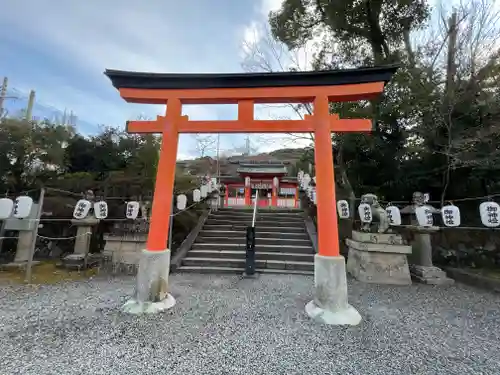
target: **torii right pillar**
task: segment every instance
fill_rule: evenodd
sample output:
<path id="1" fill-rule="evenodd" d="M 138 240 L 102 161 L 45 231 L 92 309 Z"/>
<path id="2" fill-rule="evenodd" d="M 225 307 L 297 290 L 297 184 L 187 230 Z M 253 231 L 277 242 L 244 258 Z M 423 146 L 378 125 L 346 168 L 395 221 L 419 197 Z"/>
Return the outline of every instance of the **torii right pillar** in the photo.
<path id="1" fill-rule="evenodd" d="M 314 272 L 315 292 L 314 299 L 306 305 L 306 312 L 312 318 L 327 324 L 344 325 L 358 325 L 361 321 L 361 316 L 355 308 L 348 304 L 346 265 L 344 257 L 340 255 L 340 247 L 337 220 L 336 198 L 334 172 L 334 164 L 331 137 L 331 127 L 329 121 L 329 98 L 325 97 L 315 97 L 313 118 L 315 130 L 314 135 L 316 175 L 317 212 L 318 234 L 318 252 L 315 256 L 314 263 Z"/>

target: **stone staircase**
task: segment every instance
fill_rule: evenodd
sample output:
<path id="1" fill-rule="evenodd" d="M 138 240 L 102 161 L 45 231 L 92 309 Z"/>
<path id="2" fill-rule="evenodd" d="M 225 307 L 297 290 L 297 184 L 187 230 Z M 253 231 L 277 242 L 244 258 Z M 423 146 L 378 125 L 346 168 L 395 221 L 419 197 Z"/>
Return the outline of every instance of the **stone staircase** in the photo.
<path id="1" fill-rule="evenodd" d="M 260 209 L 257 214 L 256 225 L 256 272 L 263 273 L 314 274 L 314 251 L 306 229 L 301 210 L 295 209 Z M 245 264 L 245 245 L 246 227 L 252 223 L 252 209 L 234 209 L 224 208 L 210 214 L 194 243 L 179 267 L 177 272 L 220 273 L 243 273 Z"/>

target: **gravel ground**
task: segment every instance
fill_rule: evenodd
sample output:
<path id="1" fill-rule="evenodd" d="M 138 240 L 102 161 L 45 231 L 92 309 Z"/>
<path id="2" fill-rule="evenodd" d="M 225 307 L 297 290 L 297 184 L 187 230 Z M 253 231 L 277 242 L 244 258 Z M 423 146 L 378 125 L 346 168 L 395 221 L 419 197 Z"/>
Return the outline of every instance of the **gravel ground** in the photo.
<path id="1" fill-rule="evenodd" d="M 178 303 L 174 309 L 161 315 L 135 317 L 121 313 L 119 307 L 133 291 L 135 279 L 130 277 L 109 279 L 99 278 L 86 282 L 74 282 L 35 288 L 23 286 L 0 286 L 0 374 L 44 375 L 99 374 L 313 374 L 398 374 L 500 374 L 500 296 L 460 285 L 449 287 L 436 287 L 421 285 L 398 287 L 367 285 L 350 280 L 350 302 L 363 315 L 363 322 L 358 327 L 333 327 L 313 323 L 304 312 L 304 305 L 311 299 L 313 278 L 303 276 L 262 276 L 256 280 L 242 279 L 236 276 L 219 276 L 179 274 L 171 276 L 172 292 Z"/>

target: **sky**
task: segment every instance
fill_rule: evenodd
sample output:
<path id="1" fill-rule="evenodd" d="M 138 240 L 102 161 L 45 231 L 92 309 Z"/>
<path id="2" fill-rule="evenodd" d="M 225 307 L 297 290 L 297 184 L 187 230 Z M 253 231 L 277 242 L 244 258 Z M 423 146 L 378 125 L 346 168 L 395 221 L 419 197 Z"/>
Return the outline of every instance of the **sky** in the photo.
<path id="1" fill-rule="evenodd" d="M 245 45 L 260 42 L 262 29 L 266 23 L 269 11 L 279 8 L 282 0 L 147 0 L 91 0 L 79 1 L 57 0 L 4 0 L 0 8 L 0 77 L 8 76 L 10 86 L 17 96 L 26 96 L 30 89 L 35 89 L 38 106 L 35 111 L 49 108 L 72 111 L 79 117 L 78 130 L 84 134 L 98 133 L 98 124 L 123 127 L 126 121 L 140 116 L 153 117 L 164 112 L 164 106 L 141 105 L 125 103 L 103 73 L 105 69 L 182 73 L 241 72 Z M 183 112 L 195 120 L 236 119 L 236 106 L 184 106 Z M 278 134 L 251 138 L 253 147 L 263 152 L 284 147 L 303 147 L 309 143 Z M 177 158 L 183 159 L 197 156 L 194 137 L 190 135 L 181 135 Z M 220 150 L 225 153 L 244 145 L 244 135 L 225 135 L 221 136 Z M 275 109 L 267 107 L 259 109 L 258 118 L 293 117 L 289 109 Z"/>

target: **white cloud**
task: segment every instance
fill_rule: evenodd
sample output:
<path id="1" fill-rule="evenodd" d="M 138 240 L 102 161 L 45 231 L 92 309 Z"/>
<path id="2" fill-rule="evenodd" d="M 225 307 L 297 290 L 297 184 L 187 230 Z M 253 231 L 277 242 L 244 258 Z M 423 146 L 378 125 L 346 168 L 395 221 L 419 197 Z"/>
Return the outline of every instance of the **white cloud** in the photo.
<path id="1" fill-rule="evenodd" d="M 88 122 L 116 126 L 124 126 L 126 120 L 135 119 L 140 115 L 151 118 L 164 114 L 165 106 L 125 104 L 103 73 L 106 68 L 127 70 L 160 72 L 165 71 L 185 72 L 219 70 L 206 54 L 204 59 L 195 60 L 183 57 L 190 54 L 184 45 L 179 25 L 171 22 L 174 18 L 173 2 L 152 0 L 145 3 L 132 0 L 83 1 L 47 0 L 20 0 L 10 2 L 0 13 L 0 22 L 5 29 L 16 30 L 9 39 L 32 50 L 47 49 L 60 63 L 78 75 L 78 81 L 49 70 L 42 61 L 34 62 L 33 72 L 42 74 L 34 74 L 27 80 L 21 75 L 10 81 L 20 90 L 26 92 L 34 88 L 37 94 L 37 101 L 61 109 L 68 108 Z M 186 106 L 182 111 L 194 120 L 217 118 L 217 109 L 211 106 Z M 185 152 L 187 147 L 180 144 Z M 219 60 L 214 58 L 216 66 Z M 179 155 L 185 159 L 188 155 Z"/>
<path id="2" fill-rule="evenodd" d="M 208 72 L 229 70 L 228 65 L 237 64 L 238 55 L 221 59 L 221 54 L 227 47 L 214 44 L 213 57 L 208 46 L 191 46 L 182 38 L 189 33 L 183 31 L 184 27 L 195 33 L 193 19 L 181 24 L 174 1 L 154 0 L 140 2 L 133 0 L 80 1 L 52 0 L 16 0 L 0 11 L 0 22 L 5 29 L 14 31 L 6 37 L 28 50 L 48 53 L 63 66 L 74 73 L 73 78 L 58 72 L 54 66 L 48 67 L 42 60 L 34 62 L 30 74 L 19 74 L 10 81 L 12 85 L 25 92 L 35 88 L 38 101 L 58 108 L 71 110 L 80 118 L 92 123 L 116 126 L 123 126 L 126 120 L 135 119 L 140 115 L 153 118 L 164 113 L 164 106 L 125 104 L 103 73 L 105 68 L 142 71 Z M 251 40 L 253 31 L 266 24 L 268 11 L 281 7 L 281 0 L 261 0 L 255 10 L 256 19 L 249 22 L 254 26 L 244 29 L 244 40 Z M 215 106 L 185 106 L 184 113 L 194 120 L 216 119 L 222 114 L 230 113 Z M 188 138 L 183 136 L 179 145 L 179 157 L 187 158 L 192 153 Z M 256 33 L 253 42 L 257 43 L 266 35 Z M 266 110 L 259 109 L 257 113 L 260 118 L 267 116 Z M 276 137 L 275 148 L 290 142 L 279 142 Z M 184 6 L 185 17 L 190 14 L 189 7 Z M 201 54 L 204 58 L 192 58 Z M 78 81 L 73 80 L 76 74 Z"/>

